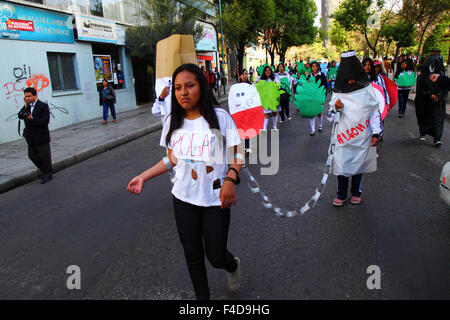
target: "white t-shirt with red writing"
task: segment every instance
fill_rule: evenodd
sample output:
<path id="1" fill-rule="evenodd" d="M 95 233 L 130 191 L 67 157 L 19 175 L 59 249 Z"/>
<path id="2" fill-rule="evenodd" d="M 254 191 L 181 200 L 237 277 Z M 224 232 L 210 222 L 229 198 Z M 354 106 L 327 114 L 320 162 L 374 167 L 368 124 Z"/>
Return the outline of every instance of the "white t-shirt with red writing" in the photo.
<path id="1" fill-rule="evenodd" d="M 175 181 L 172 190 L 172 194 L 180 200 L 194 205 L 206 207 L 213 206 L 220 206 L 221 204 L 219 197 L 220 193 L 220 187 L 223 183 L 223 178 L 227 175 L 228 165 L 235 155 L 233 151 L 229 151 L 228 158 L 231 160 L 227 162 L 227 149 L 231 147 L 239 145 L 241 142 L 236 126 L 231 116 L 223 109 L 219 108 L 215 108 L 220 128 L 220 134 L 209 128 L 208 122 L 201 116 L 195 120 L 184 119 L 182 127 L 172 133 L 169 146 L 166 146 L 166 137 L 170 127 L 171 116 L 169 116 L 164 123 L 160 143 L 161 146 L 171 149 L 173 155 L 179 160 L 174 168 L 175 172 Z M 216 186 L 218 185 L 216 179 L 220 181 L 220 186 L 214 189 L 213 185 L 216 180 Z"/>

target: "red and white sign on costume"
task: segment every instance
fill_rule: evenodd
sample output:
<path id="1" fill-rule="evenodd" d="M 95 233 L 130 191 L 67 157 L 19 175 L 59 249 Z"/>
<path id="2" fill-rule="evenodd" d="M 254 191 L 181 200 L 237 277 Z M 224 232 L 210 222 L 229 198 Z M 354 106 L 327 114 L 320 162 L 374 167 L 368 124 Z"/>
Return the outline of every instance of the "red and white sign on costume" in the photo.
<path id="1" fill-rule="evenodd" d="M 229 91 L 228 100 L 229 110 L 236 124 L 241 139 L 249 139 L 258 135 L 263 128 L 264 122 L 264 114 L 260 97 L 257 88 L 247 83 L 239 83 L 232 86 Z"/>
<path id="2" fill-rule="evenodd" d="M 387 114 L 390 109 L 388 105 L 386 103 L 384 96 L 383 88 L 377 84 L 372 82 L 371 84 L 374 89 L 375 93 L 376 96 L 379 103 L 379 110 L 381 118 L 381 120 L 384 120 L 387 115 Z"/>

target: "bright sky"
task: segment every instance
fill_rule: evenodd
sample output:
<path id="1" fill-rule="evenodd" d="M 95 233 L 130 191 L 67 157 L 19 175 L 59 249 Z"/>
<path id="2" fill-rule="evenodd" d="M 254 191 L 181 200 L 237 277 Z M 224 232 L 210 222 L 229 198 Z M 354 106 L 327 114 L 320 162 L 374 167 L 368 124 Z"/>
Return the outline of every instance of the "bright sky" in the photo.
<path id="1" fill-rule="evenodd" d="M 320 22 L 321 4 L 321 0 L 314 0 L 316 4 L 316 6 L 318 10 L 318 15 L 316 17 L 315 21 L 314 26 L 319 27 L 320 27 Z"/>

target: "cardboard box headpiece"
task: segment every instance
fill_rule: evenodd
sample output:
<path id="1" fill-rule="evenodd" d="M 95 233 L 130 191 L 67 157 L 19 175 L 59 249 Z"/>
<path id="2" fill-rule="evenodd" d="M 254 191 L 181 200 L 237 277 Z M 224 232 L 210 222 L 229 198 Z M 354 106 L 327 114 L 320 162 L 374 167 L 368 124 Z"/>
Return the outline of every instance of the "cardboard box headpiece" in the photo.
<path id="1" fill-rule="evenodd" d="M 184 35 L 176 34 L 158 42 L 156 50 L 156 79 L 167 77 L 171 77 L 174 71 L 182 64 L 189 63 L 197 64 L 197 59 L 195 49 L 194 40 L 192 35 Z"/>

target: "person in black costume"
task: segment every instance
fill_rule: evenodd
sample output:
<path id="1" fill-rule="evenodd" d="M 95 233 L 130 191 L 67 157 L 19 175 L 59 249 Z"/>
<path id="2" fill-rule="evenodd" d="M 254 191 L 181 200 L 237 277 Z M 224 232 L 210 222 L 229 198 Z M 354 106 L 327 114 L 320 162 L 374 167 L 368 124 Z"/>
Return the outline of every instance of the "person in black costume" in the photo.
<path id="1" fill-rule="evenodd" d="M 430 78 L 430 74 L 437 74 L 444 75 L 444 65 L 441 57 L 436 50 L 433 50 L 432 54 L 425 62 L 422 68 L 421 74 L 418 77 L 415 101 L 416 115 L 419 128 L 419 139 L 424 141 L 427 134 L 434 138 L 434 144 L 437 148 L 442 144 L 441 137 L 442 139 L 445 115 L 445 99 L 448 91 L 446 88 L 438 87 Z"/>

